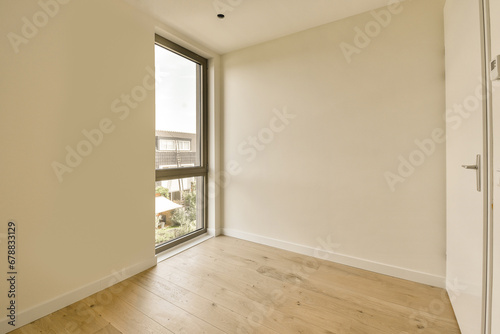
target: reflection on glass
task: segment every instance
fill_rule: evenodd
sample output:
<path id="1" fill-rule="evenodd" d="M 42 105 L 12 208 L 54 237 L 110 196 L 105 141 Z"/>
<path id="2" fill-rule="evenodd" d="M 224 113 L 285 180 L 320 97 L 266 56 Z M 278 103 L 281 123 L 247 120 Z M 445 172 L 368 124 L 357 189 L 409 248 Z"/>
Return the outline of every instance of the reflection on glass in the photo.
<path id="1" fill-rule="evenodd" d="M 156 246 L 165 243 L 203 228 L 203 177 L 192 177 L 190 178 L 176 179 L 156 182 L 155 209 L 156 214 L 155 225 L 155 242 Z"/>

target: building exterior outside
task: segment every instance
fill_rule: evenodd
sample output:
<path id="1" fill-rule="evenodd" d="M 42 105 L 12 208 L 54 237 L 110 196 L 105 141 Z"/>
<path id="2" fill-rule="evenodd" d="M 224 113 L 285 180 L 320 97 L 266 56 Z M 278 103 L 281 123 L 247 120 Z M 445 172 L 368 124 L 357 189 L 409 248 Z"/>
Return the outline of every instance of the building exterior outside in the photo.
<path id="1" fill-rule="evenodd" d="M 197 135 L 193 133 L 188 133 L 156 130 L 156 151 L 155 168 L 158 169 L 185 167 L 191 167 L 198 164 L 197 145 L 198 147 L 197 139 Z"/>
<path id="2" fill-rule="evenodd" d="M 156 193 L 155 197 L 156 215 L 155 225 L 156 229 L 156 245 L 161 244 L 196 230 L 203 223 L 203 219 L 198 219 L 197 207 L 203 206 L 198 202 L 203 200 L 203 196 L 197 194 L 201 191 L 197 188 L 198 178 L 194 177 L 164 180 L 155 182 Z M 155 158 L 155 169 L 164 169 L 184 167 L 193 167 L 199 165 L 198 139 L 196 134 L 180 132 L 156 130 Z"/>

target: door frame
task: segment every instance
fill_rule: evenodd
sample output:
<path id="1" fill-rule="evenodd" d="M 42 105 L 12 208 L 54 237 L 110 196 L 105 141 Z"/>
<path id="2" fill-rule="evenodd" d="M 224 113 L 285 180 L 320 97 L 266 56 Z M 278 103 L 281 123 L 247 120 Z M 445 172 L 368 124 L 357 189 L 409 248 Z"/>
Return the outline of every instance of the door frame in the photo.
<path id="1" fill-rule="evenodd" d="M 492 180 L 494 180 L 493 173 L 493 165 L 492 110 L 492 85 L 489 68 L 490 68 L 491 48 L 490 17 L 490 13 L 489 0 L 479 0 L 480 10 L 481 43 L 482 61 L 482 71 L 483 101 L 482 105 L 483 111 L 483 176 L 482 185 L 484 190 L 483 195 L 483 229 L 484 233 L 483 268 L 483 319 L 482 332 L 486 334 L 491 334 L 492 305 L 493 259 L 493 235 L 492 231 L 493 225 L 493 189 Z"/>

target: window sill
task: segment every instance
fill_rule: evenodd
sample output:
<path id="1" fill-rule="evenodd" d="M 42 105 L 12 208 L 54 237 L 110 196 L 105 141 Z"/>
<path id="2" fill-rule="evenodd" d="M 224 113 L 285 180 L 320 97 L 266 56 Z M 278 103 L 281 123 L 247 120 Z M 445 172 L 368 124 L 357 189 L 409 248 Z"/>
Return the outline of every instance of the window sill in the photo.
<path id="1" fill-rule="evenodd" d="M 171 248 L 167 250 L 156 255 L 157 260 L 157 264 L 158 263 L 176 255 L 203 242 L 210 239 L 214 237 L 214 236 L 207 233 L 204 234 L 199 236 L 179 245 Z"/>

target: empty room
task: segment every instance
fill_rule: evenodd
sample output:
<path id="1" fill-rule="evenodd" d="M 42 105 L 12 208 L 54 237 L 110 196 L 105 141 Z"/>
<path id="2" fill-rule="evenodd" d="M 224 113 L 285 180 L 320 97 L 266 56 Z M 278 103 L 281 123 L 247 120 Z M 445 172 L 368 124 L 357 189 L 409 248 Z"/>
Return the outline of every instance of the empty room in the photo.
<path id="1" fill-rule="evenodd" d="M 495 210 L 500 204 L 500 21 L 500 0 L 0 0 L 0 271 L 0 333 L 29 334 L 179 333 L 392 334 L 500 334 L 500 216 Z"/>

